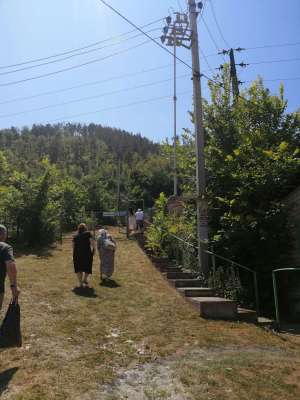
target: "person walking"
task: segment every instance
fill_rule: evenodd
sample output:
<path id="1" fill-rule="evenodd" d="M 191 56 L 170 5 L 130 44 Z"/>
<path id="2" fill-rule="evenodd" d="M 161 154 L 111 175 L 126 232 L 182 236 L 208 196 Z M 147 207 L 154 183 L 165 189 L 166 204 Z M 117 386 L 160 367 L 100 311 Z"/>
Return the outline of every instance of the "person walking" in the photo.
<path id="1" fill-rule="evenodd" d="M 133 208 L 129 208 L 128 213 L 128 236 L 130 236 L 130 234 L 134 233 L 136 229 L 136 219 L 135 214 Z"/>
<path id="2" fill-rule="evenodd" d="M 144 232 L 143 231 L 144 223 L 144 214 L 142 210 L 140 209 L 139 208 L 135 214 L 137 227 L 137 228 L 140 233 Z"/>
<path id="3" fill-rule="evenodd" d="M 92 272 L 93 257 L 95 250 L 95 242 L 92 236 L 91 232 L 88 231 L 86 224 L 82 223 L 79 224 L 77 234 L 73 238 L 73 256 L 74 270 L 77 275 L 80 287 L 88 287 L 88 277 Z"/>
<path id="4" fill-rule="evenodd" d="M 10 283 L 10 286 L 12 294 L 12 300 L 17 303 L 20 291 L 17 285 L 17 269 L 13 253 L 13 249 L 10 245 L 6 243 L 7 237 L 7 229 L 4 225 L 0 225 L 0 311 L 3 303 L 5 288 L 5 283 L 6 275 L 8 275 Z"/>
<path id="5" fill-rule="evenodd" d="M 103 228 L 99 230 L 99 235 L 97 241 L 97 248 L 99 253 L 100 263 L 100 277 L 101 281 L 104 279 L 110 279 L 114 272 L 114 262 L 116 246 L 116 242 L 109 233 L 106 229 Z"/>

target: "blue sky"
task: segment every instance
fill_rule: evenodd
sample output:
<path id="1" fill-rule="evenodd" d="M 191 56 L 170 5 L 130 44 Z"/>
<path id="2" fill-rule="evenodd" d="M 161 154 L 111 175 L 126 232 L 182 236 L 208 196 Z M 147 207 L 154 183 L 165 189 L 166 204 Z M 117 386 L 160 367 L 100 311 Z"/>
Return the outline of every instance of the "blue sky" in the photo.
<path id="1" fill-rule="evenodd" d="M 159 97 L 172 96 L 172 58 L 152 42 L 128 51 L 123 51 L 146 40 L 141 36 L 120 43 L 120 38 L 94 47 L 106 47 L 93 52 L 48 65 L 7 74 L 13 70 L 35 64 L 27 64 L 15 68 L 0 68 L 0 128 L 61 121 L 92 122 L 120 128 L 146 136 L 157 141 L 172 136 L 172 98 L 165 98 L 155 101 L 147 101 Z M 0 0 L 0 26 L 1 48 L 0 67 L 49 56 L 91 44 L 131 30 L 130 26 L 97 0 Z M 199 20 L 200 47 L 213 70 L 223 62 L 222 56 L 210 56 L 226 46 L 213 17 L 210 1 L 213 2 L 216 15 L 223 34 L 230 46 L 247 48 L 268 45 L 300 42 L 300 0 L 207 0 L 204 11 L 204 19 L 216 43 L 212 41 L 203 21 Z M 107 0 L 116 8 L 140 26 L 164 17 L 175 11 L 186 8 L 186 0 Z M 300 61 L 249 65 L 246 69 L 238 69 L 239 78 L 243 81 L 252 81 L 259 73 L 265 80 L 300 77 Z M 249 63 L 295 58 L 300 58 L 300 45 L 248 50 L 237 55 L 237 62 L 242 61 Z M 189 76 L 190 69 L 178 64 L 178 128 L 190 127 L 187 111 L 191 109 L 191 97 L 192 83 Z M 300 83 L 300 79 L 285 81 L 285 93 L 289 103 L 288 110 L 293 111 L 300 107 L 299 91 Z M 119 55 L 59 74 L 8 86 L 4 84 L 48 73 L 104 57 L 122 51 Z M 7 102 L 16 99 L 80 85 L 97 81 L 103 81 L 96 84 L 19 101 Z M 153 37 L 161 36 L 162 21 L 148 27 Z M 188 50 L 178 49 L 178 56 L 190 63 L 190 54 Z M 279 81 L 265 83 L 274 93 L 278 92 Z M 200 67 L 211 77 L 212 72 L 202 58 Z M 202 82 L 204 96 L 208 95 L 207 85 L 204 78 Z M 165 81 L 152 86 L 144 87 L 151 82 Z M 128 74 L 133 74 L 121 79 L 110 79 Z M 158 67 L 163 67 L 146 73 L 140 72 Z M 52 105 L 48 109 L 30 111 Z M 54 105 L 78 100 L 70 104 Z M 136 86 L 145 86 L 135 89 L 129 89 Z M 94 99 L 79 100 L 87 97 Z M 9 115 L 20 112 L 20 115 Z"/>

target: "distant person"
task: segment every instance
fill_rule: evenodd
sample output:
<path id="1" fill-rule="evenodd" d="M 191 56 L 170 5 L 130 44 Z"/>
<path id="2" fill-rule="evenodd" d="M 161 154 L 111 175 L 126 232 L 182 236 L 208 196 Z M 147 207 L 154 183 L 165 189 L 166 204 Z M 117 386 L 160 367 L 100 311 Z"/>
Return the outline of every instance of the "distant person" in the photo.
<path id="1" fill-rule="evenodd" d="M 88 287 L 88 277 L 92 272 L 93 257 L 95 250 L 95 242 L 91 234 L 88 230 L 86 224 L 82 223 L 78 225 L 78 232 L 73 238 L 73 256 L 74 270 L 77 275 L 80 287 Z"/>
<path id="2" fill-rule="evenodd" d="M 17 286 L 17 270 L 15 261 L 13 253 L 13 249 L 10 245 L 6 243 L 7 237 L 7 229 L 4 225 L 0 225 L 0 311 L 3 303 L 5 288 L 5 279 L 7 274 L 10 282 L 10 286 L 12 294 L 12 299 L 17 302 L 20 292 Z"/>
<path id="3" fill-rule="evenodd" d="M 106 229 L 102 228 L 99 231 L 99 235 L 97 241 L 97 248 L 99 253 L 100 261 L 100 277 L 101 281 L 104 279 L 110 279 L 114 272 L 114 263 L 116 246 L 116 242 L 109 233 Z"/>
<path id="4" fill-rule="evenodd" d="M 133 210 L 133 208 L 129 208 L 128 213 L 128 230 L 129 235 L 135 231 L 137 227 L 136 223 L 136 219 L 135 214 Z"/>
<path id="5" fill-rule="evenodd" d="M 137 229 L 140 232 L 142 232 L 144 227 L 144 214 L 142 210 L 140 209 L 139 208 L 135 214 L 136 219 Z"/>

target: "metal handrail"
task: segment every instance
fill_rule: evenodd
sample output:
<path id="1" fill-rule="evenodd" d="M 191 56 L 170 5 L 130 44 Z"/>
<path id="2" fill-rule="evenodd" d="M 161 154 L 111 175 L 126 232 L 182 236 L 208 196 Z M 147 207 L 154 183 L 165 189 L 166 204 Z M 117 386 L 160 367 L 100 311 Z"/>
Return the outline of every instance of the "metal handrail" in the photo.
<path id="1" fill-rule="evenodd" d="M 260 314 L 260 306 L 259 297 L 258 284 L 257 273 L 255 270 L 245 266 L 225 257 L 221 256 L 217 254 L 212 251 L 207 250 L 203 250 L 204 252 L 212 257 L 213 275 L 215 275 L 216 265 L 215 259 L 218 258 L 224 261 L 229 263 L 233 266 L 235 266 L 244 270 L 251 273 L 252 275 L 254 287 L 254 291 L 255 301 L 257 316 L 261 315 Z M 197 246 L 194 245 L 175 235 L 167 232 L 168 235 L 184 243 L 190 247 L 197 249 Z M 206 242 L 202 242 L 206 244 L 208 243 Z"/>
<path id="2" fill-rule="evenodd" d="M 276 274 L 277 272 L 290 271 L 300 271 L 300 267 L 295 267 L 293 268 L 282 268 L 273 270 L 272 273 L 273 288 L 274 296 L 275 309 L 276 325 L 277 329 L 280 329 L 280 316 L 279 312 L 278 293 L 277 287 Z"/>

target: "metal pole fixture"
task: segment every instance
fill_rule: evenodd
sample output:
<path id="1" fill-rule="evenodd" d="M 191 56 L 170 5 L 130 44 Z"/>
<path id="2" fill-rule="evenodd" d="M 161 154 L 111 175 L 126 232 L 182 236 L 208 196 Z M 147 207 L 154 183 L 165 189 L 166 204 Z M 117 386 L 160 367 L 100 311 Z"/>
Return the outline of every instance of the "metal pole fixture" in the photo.
<path id="1" fill-rule="evenodd" d="M 188 28 L 189 24 L 187 14 L 183 13 L 176 12 L 174 13 L 175 17 L 173 22 L 171 15 L 165 19 L 167 25 L 163 29 L 163 34 L 161 38 L 162 43 L 166 44 L 166 46 L 173 46 L 173 59 L 174 65 L 173 69 L 174 73 L 174 85 L 173 104 L 174 102 L 173 111 L 173 172 L 174 192 L 174 196 L 178 196 L 178 183 L 177 160 L 177 86 L 177 73 L 176 58 L 177 60 L 176 51 L 177 47 L 183 47 L 190 48 L 184 42 L 190 42 L 190 32 Z"/>
<path id="2" fill-rule="evenodd" d="M 199 269 L 206 277 L 209 273 L 207 250 L 208 236 L 208 225 L 206 193 L 205 167 L 204 152 L 204 138 L 203 119 L 201 89 L 200 78 L 200 66 L 197 21 L 197 17 L 203 6 L 202 2 L 196 4 L 195 0 L 188 0 L 189 14 L 176 12 L 174 22 L 171 16 L 166 17 L 166 25 L 163 29 L 163 34 L 160 40 L 168 46 L 174 46 L 174 63 L 176 63 L 176 55 L 175 51 L 176 47 L 184 47 L 192 50 L 193 90 L 195 129 L 196 153 L 196 192 L 197 214 L 198 263 Z M 174 104 L 174 195 L 177 196 L 177 178 L 176 145 L 177 140 L 176 131 L 176 104 Z M 174 103 L 176 103 L 176 84 L 174 84 Z M 176 69 L 174 66 L 174 79 L 176 79 Z"/>

